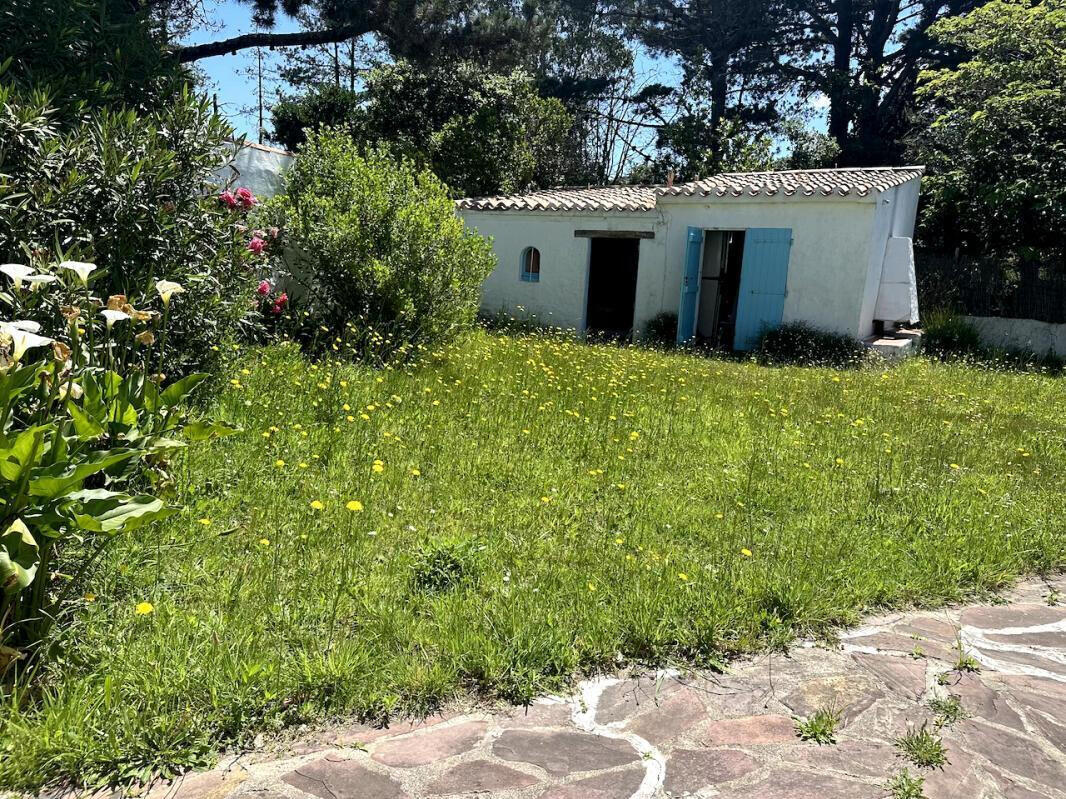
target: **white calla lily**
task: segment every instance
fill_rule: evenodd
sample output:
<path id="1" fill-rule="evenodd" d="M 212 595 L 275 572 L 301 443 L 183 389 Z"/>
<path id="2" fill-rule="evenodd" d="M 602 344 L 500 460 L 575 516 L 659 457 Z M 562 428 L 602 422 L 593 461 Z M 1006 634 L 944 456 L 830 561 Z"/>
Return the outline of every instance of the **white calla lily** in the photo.
<path id="1" fill-rule="evenodd" d="M 31 320 L 19 320 L 14 322 L 6 323 L 12 326 L 24 331 L 32 333 L 39 333 L 41 329 L 41 323 Z"/>
<path id="2" fill-rule="evenodd" d="M 184 292 L 184 288 L 177 282 L 166 280 L 157 280 L 155 284 L 156 289 L 163 301 L 165 306 L 168 306 L 172 295 Z"/>
<path id="3" fill-rule="evenodd" d="M 126 313 L 120 310 L 106 309 L 100 312 L 103 317 L 105 318 L 108 330 L 110 330 L 115 322 L 126 320 L 132 318 Z"/>
<path id="4" fill-rule="evenodd" d="M 57 277 L 53 275 L 43 274 L 35 274 L 27 277 L 25 279 L 32 289 L 37 289 L 42 286 L 58 281 Z"/>
<path id="5" fill-rule="evenodd" d="M 0 272 L 9 276 L 12 280 L 15 288 L 18 289 L 22 287 L 24 281 L 35 273 L 31 267 L 21 264 L 9 263 L 0 265 Z"/>
<path id="6" fill-rule="evenodd" d="M 64 261 L 59 264 L 60 268 L 69 270 L 75 272 L 78 276 L 82 284 L 87 286 L 89 277 L 96 269 L 96 265 L 92 263 L 73 261 Z"/>
<path id="7" fill-rule="evenodd" d="M 32 322 L 2 322 L 0 326 L 0 331 L 12 340 L 12 351 L 11 358 L 13 362 L 18 363 L 27 350 L 52 344 L 53 339 L 37 335 L 35 331 L 40 326 Z"/>

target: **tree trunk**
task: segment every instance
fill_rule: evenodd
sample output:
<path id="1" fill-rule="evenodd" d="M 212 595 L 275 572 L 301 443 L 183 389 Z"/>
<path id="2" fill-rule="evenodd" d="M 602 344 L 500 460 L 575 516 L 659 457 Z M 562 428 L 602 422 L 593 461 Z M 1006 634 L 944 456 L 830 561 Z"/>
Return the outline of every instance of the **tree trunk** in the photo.
<path id="1" fill-rule="evenodd" d="M 840 146 L 842 154 L 846 148 L 852 113 L 850 92 L 852 51 L 854 30 L 854 12 L 852 0 L 835 0 L 833 7 L 836 18 L 837 33 L 833 45 L 833 63 L 828 95 L 830 100 L 828 127 L 828 132 Z"/>

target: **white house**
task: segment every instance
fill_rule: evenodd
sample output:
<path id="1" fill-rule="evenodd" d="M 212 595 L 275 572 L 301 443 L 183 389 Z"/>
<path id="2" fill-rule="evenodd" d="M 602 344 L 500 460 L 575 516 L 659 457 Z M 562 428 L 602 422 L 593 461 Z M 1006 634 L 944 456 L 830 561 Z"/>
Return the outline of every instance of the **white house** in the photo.
<path id="1" fill-rule="evenodd" d="M 499 263 L 484 285 L 482 309 L 536 316 L 546 323 L 569 328 L 638 335 L 650 319 L 663 312 L 678 314 L 678 341 L 702 338 L 741 350 L 751 349 L 763 329 L 796 321 L 859 338 L 918 319 L 912 240 L 922 167 L 731 173 L 673 186 L 623 186 L 555 189 L 524 194 L 459 200 L 456 207 L 467 224 L 492 240 Z"/>

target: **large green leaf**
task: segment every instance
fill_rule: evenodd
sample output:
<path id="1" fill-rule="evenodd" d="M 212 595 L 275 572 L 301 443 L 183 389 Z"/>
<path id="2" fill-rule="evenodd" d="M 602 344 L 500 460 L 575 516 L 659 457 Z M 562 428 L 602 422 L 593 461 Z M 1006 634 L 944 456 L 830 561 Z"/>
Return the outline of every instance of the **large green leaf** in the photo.
<path id="1" fill-rule="evenodd" d="M 34 579 L 39 560 L 39 551 L 37 543 L 23 522 L 17 518 L 0 536 L 0 588 L 7 594 L 14 594 L 28 586 Z"/>
<path id="2" fill-rule="evenodd" d="M 80 487 L 82 482 L 89 476 L 130 458 L 145 454 L 142 450 L 123 448 L 117 448 L 111 450 L 92 452 L 85 461 L 78 463 L 64 463 L 45 468 L 31 470 L 29 494 L 33 496 L 52 498 L 61 496 Z"/>
<path id="3" fill-rule="evenodd" d="M 68 410 L 73 420 L 75 429 L 79 439 L 87 440 L 96 438 L 103 434 L 104 430 L 103 426 L 95 419 L 91 417 L 81 408 L 73 402 L 68 402 Z"/>
<path id="4" fill-rule="evenodd" d="M 184 436 L 190 441 L 197 442 L 229 436 L 242 432 L 241 428 L 226 422 L 205 420 L 199 420 L 187 424 L 182 431 Z"/>
<path id="5" fill-rule="evenodd" d="M 160 403 L 165 407 L 172 407 L 182 402 L 191 393 L 194 388 L 210 376 L 205 373 L 194 373 L 171 384 L 165 388 L 160 396 Z"/>
<path id="6" fill-rule="evenodd" d="M 75 510 L 74 515 L 75 521 L 82 529 L 97 532 L 109 532 L 128 531 L 172 515 L 178 509 L 165 505 L 162 500 L 146 495 L 132 496 L 119 494 L 104 498 L 86 500 L 80 503 L 80 508 Z"/>
<path id="7" fill-rule="evenodd" d="M 46 432 L 51 429 L 51 425 L 41 425 L 28 428 L 20 432 L 11 445 L 0 451 L 0 475 L 7 481 L 14 482 L 19 479 L 25 468 L 39 461 L 44 452 L 44 448 L 41 443 Z"/>

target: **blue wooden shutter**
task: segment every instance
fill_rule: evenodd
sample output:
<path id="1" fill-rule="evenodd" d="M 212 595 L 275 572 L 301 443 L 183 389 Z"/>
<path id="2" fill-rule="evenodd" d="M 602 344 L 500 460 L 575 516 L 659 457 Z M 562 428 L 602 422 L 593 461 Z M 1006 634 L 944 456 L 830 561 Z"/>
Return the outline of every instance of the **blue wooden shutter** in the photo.
<path id="1" fill-rule="evenodd" d="M 791 240 L 791 229 L 767 228 L 753 228 L 746 231 L 743 255 L 734 341 L 734 349 L 745 351 L 753 348 L 764 330 L 776 328 L 782 323 Z"/>
<path id="2" fill-rule="evenodd" d="M 700 275 L 703 239 L 703 228 L 688 227 L 687 240 L 678 316 L 677 343 L 682 344 L 688 342 L 695 334 L 696 314 L 700 284 Z"/>

